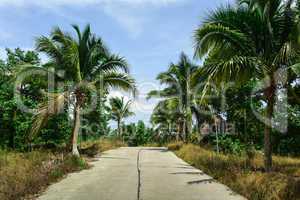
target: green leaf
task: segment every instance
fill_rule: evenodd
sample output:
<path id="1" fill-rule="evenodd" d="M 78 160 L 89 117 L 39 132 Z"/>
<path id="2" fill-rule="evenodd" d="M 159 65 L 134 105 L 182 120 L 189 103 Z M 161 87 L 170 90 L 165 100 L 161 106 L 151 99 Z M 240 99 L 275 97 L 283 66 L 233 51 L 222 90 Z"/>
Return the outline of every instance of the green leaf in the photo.
<path id="1" fill-rule="evenodd" d="M 300 75 L 300 63 L 298 63 L 292 66 L 291 67 L 292 70 L 298 75 Z"/>

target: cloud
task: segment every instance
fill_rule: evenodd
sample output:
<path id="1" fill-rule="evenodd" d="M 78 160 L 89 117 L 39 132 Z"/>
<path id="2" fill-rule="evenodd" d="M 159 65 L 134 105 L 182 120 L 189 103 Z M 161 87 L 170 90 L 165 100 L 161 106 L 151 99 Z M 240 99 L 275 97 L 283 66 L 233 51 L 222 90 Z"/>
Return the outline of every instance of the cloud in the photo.
<path id="1" fill-rule="evenodd" d="M 182 2 L 186 2 L 188 0 L 0 0 L 0 7 L 10 7 L 25 8 L 29 8 L 33 6 L 45 9 L 48 9 L 56 13 L 58 9 L 65 7 L 85 7 L 90 6 L 97 7 L 101 10 L 108 16 L 115 20 L 118 24 L 128 32 L 131 38 L 135 38 L 139 36 L 143 31 L 143 27 L 146 21 L 146 17 L 143 12 L 146 9 L 163 7 Z M 63 14 L 63 11 L 59 11 L 59 12 Z"/>
<path id="2" fill-rule="evenodd" d="M 132 100 L 132 103 L 131 108 L 133 112 L 140 114 L 147 114 L 147 115 L 151 114 L 153 110 L 157 104 L 159 100 L 157 99 L 147 100 L 147 95 L 149 91 L 154 90 L 160 90 L 162 86 L 155 84 L 157 83 L 144 82 L 146 83 L 139 83 L 138 86 L 138 97 L 134 98 L 132 95 L 125 92 L 122 92 L 118 90 L 114 90 L 110 92 L 108 98 L 115 97 L 124 97 L 124 100 L 127 101 Z"/>
<path id="3" fill-rule="evenodd" d="M 139 18 L 136 13 L 130 5 L 120 3 L 118 4 L 106 4 L 102 6 L 103 12 L 107 15 L 113 19 L 124 29 L 128 32 L 130 37 L 132 38 L 136 38 L 137 37 L 141 34 L 143 30 L 142 28 L 145 20 L 144 17 L 139 16 Z"/>
<path id="4" fill-rule="evenodd" d="M 0 48 L 0 59 L 5 60 L 6 58 L 6 53 L 5 48 Z"/>

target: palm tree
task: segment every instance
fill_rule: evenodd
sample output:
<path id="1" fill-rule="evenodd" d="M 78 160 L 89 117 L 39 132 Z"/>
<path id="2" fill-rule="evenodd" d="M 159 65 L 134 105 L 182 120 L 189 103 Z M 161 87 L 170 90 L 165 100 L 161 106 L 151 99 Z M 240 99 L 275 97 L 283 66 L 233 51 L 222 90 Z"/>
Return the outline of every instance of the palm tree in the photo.
<path id="1" fill-rule="evenodd" d="M 161 101 L 157 104 L 152 113 L 151 118 L 151 122 L 155 129 L 160 135 L 163 134 L 166 136 L 173 136 L 175 128 L 176 130 L 177 128 L 177 132 L 176 139 L 178 140 L 179 133 L 182 133 L 180 129 L 183 126 L 179 126 L 181 120 L 184 116 L 180 115 L 182 114 L 177 112 L 176 111 L 178 107 L 178 101 L 175 99 L 167 99 L 162 101 Z"/>
<path id="2" fill-rule="evenodd" d="M 122 131 L 121 124 L 123 120 L 124 119 L 126 118 L 134 115 L 134 113 L 130 111 L 130 107 L 132 103 L 132 101 L 129 101 L 125 102 L 124 97 L 120 98 L 118 97 L 114 97 L 110 99 L 111 113 L 111 118 L 117 122 L 118 136 L 121 137 L 122 135 Z"/>
<path id="3" fill-rule="evenodd" d="M 124 58 L 118 56 L 110 53 L 100 38 L 91 33 L 89 25 L 81 32 L 78 26 L 72 25 L 78 37 L 73 37 L 68 33 L 63 32 L 60 28 L 55 28 L 51 33 L 49 37 L 44 36 L 37 38 L 36 42 L 37 50 L 44 53 L 50 58 L 50 62 L 45 65 L 47 67 L 39 67 L 31 66 L 26 68 L 22 73 L 27 73 L 33 70 L 47 71 L 50 74 L 53 70 L 48 70 L 53 68 L 57 77 L 73 89 L 66 90 L 66 87 L 60 87 L 53 91 L 48 91 L 48 102 L 41 105 L 38 110 L 31 130 L 32 135 L 37 133 L 47 121 L 49 117 L 65 110 L 65 102 L 70 103 L 69 109 L 73 110 L 72 150 L 73 155 L 79 156 L 77 145 L 78 134 L 80 129 L 81 111 L 87 104 L 90 98 L 91 94 L 97 94 L 98 91 L 105 93 L 111 88 L 119 88 L 128 91 L 135 91 L 136 88 L 134 79 L 130 77 L 127 63 Z M 60 70 L 64 70 L 64 76 L 61 76 Z"/>
<path id="4" fill-rule="evenodd" d="M 148 98 L 158 97 L 177 102 L 178 108 L 177 114 L 180 113 L 185 117 L 177 119 L 181 119 L 179 123 L 182 127 L 178 129 L 184 134 L 185 141 L 188 139 L 188 135 L 191 131 L 192 127 L 192 113 L 191 106 L 193 103 L 194 92 L 193 89 L 197 86 L 192 83 L 197 83 L 194 79 L 194 75 L 197 70 L 197 66 L 191 62 L 187 56 L 182 52 L 179 62 L 177 64 L 171 63 L 167 72 L 160 73 L 157 77 L 161 84 L 166 84 L 166 88 L 160 91 L 152 91 L 148 93 Z"/>
<path id="5" fill-rule="evenodd" d="M 267 0 L 263 1 L 259 0 L 239 0 L 237 6 L 231 6 L 221 7 L 211 14 L 207 19 L 195 32 L 195 56 L 199 58 L 206 58 L 204 65 L 203 72 L 208 76 L 207 81 L 207 88 L 211 82 L 218 83 L 229 81 L 234 81 L 240 83 L 247 81 L 250 79 L 262 80 L 268 76 L 268 83 L 266 87 L 263 91 L 265 100 L 267 104 L 265 116 L 264 144 L 265 162 L 265 167 L 266 171 L 270 171 L 272 166 L 271 144 L 270 140 L 272 127 L 272 119 L 277 90 L 279 85 L 276 81 L 276 73 L 281 69 L 285 69 L 294 64 L 297 60 L 299 55 L 298 36 L 298 19 L 297 9 L 294 5 L 293 0 L 273 0 L 275 1 Z"/>

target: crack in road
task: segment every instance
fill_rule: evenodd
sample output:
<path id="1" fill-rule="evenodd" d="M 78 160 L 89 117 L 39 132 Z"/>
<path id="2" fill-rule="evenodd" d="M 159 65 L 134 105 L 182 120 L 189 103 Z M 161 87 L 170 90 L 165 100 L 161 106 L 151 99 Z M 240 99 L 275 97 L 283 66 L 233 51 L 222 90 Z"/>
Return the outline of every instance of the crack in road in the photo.
<path id="1" fill-rule="evenodd" d="M 137 159 L 137 167 L 138 179 L 137 194 L 137 200 L 141 200 L 140 194 L 141 192 L 141 175 L 140 160 L 140 155 L 142 151 L 142 150 L 141 148 L 138 152 Z"/>

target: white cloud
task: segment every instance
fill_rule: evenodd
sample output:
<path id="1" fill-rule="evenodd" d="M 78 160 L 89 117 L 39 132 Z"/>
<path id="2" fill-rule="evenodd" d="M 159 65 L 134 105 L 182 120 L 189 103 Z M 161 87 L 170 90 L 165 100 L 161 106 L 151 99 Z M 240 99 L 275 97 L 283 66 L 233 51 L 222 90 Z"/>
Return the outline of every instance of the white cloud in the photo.
<path id="1" fill-rule="evenodd" d="M 145 15 L 137 14 L 140 12 L 142 13 L 141 9 L 147 9 L 150 7 L 154 7 L 154 8 L 166 6 L 178 3 L 185 2 L 188 0 L 0 0 L 0 6 L 25 8 L 35 6 L 46 9 L 49 9 L 56 13 L 59 8 L 66 6 L 71 7 L 86 6 L 90 6 L 99 7 L 105 14 L 109 16 L 117 22 L 123 28 L 129 33 L 130 37 L 135 38 L 139 36 L 143 31 L 143 27 L 145 23 L 146 19 Z"/>
<path id="2" fill-rule="evenodd" d="M 124 97 L 124 100 L 127 101 L 131 100 L 132 102 L 131 108 L 133 112 L 140 114 L 151 114 L 154 108 L 157 104 L 158 100 L 146 100 L 147 94 L 150 90 L 149 90 L 142 92 L 141 88 L 142 84 L 137 85 L 139 86 L 138 90 L 139 92 L 137 97 L 135 98 L 130 94 L 123 92 L 115 90 L 111 91 L 108 96 L 108 99 L 112 97 Z"/>
<path id="3" fill-rule="evenodd" d="M 6 58 L 6 53 L 5 48 L 0 48 L 0 59 L 5 60 Z"/>
<path id="4" fill-rule="evenodd" d="M 132 7 L 127 5 L 121 4 L 105 4 L 102 8 L 104 13 L 112 18 L 123 28 L 129 33 L 132 38 L 136 38 L 137 37 L 142 33 L 143 29 L 142 29 L 144 22 L 144 17 L 139 16 L 136 16 L 136 14 L 132 9 Z"/>

